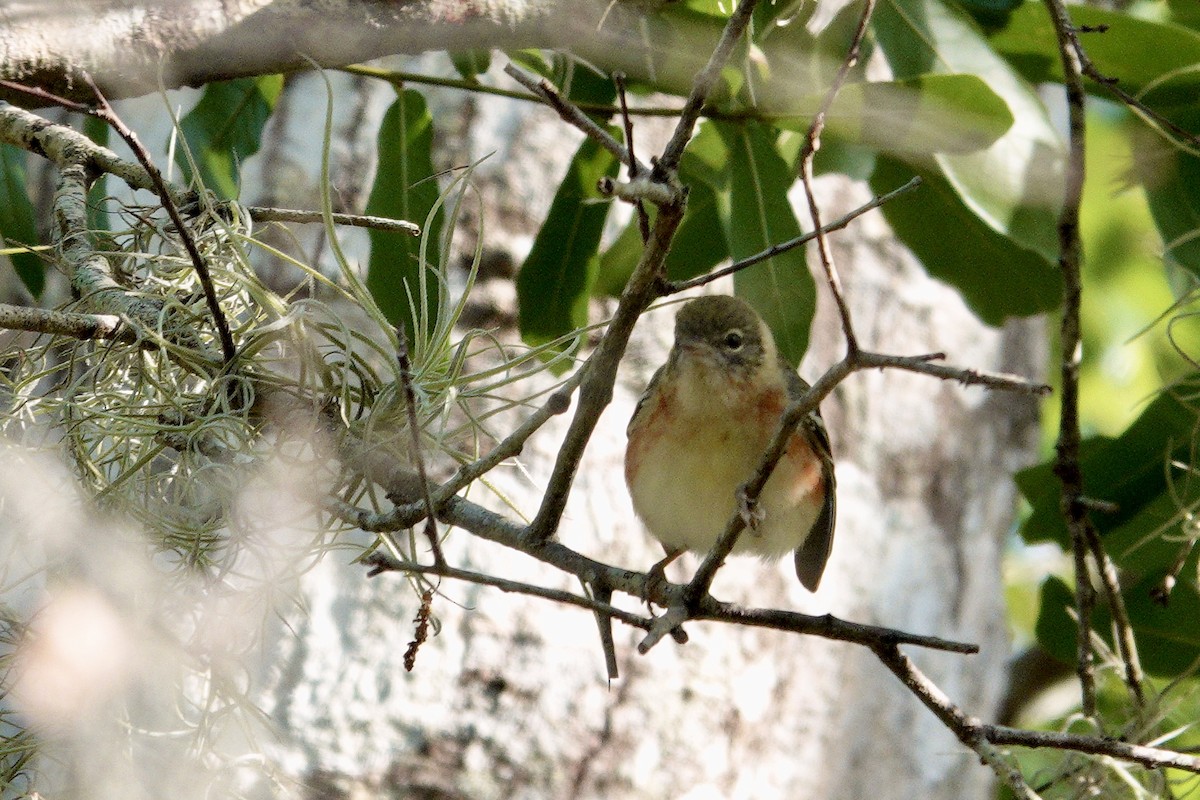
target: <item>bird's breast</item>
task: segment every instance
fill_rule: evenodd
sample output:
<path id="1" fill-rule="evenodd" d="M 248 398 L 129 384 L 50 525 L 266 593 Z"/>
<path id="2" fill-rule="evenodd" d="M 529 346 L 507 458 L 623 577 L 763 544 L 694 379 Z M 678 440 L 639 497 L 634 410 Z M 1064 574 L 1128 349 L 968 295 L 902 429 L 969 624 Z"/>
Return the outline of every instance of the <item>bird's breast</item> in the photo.
<path id="1" fill-rule="evenodd" d="M 712 547 L 738 508 L 737 489 L 750 478 L 776 431 L 786 400 L 781 389 L 745 396 L 740 406 L 712 408 L 702 403 L 681 403 L 677 392 L 660 390 L 647 399 L 633 429 L 626 455 L 626 477 L 635 509 L 650 531 L 666 548 L 704 552 Z M 766 558 L 777 558 L 798 547 L 807 536 L 820 510 L 821 466 L 801 433 L 795 434 L 759 499 L 764 518 L 756 529 L 743 531 L 734 552 L 751 552 Z"/>

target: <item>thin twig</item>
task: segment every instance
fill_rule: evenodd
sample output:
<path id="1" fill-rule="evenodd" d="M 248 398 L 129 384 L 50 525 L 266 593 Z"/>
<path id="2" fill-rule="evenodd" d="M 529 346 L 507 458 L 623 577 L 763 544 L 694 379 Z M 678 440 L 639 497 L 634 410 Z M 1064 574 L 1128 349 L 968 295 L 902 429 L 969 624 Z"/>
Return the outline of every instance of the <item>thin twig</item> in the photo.
<path id="1" fill-rule="evenodd" d="M 849 308 L 842 290 L 840 278 L 822 225 L 820 213 L 813 186 L 813 162 L 816 153 L 819 149 L 827 115 L 851 70 L 858 62 L 861 45 L 875 7 L 875 0 L 866 0 L 849 48 L 837 72 L 808 128 L 800 154 L 800 175 L 816 237 L 818 255 L 824 274 L 839 313 L 846 345 L 849 352 L 854 353 L 859 347 L 853 327 Z"/>
<path id="2" fill-rule="evenodd" d="M 528 88 L 540 97 L 559 114 L 562 119 L 580 130 L 606 149 L 625 165 L 630 167 L 629 151 L 607 131 L 580 110 L 578 106 L 568 101 L 546 80 L 537 78 L 510 63 L 505 66 L 504 71 L 512 78 Z M 639 165 L 639 170 L 644 172 L 648 169 L 643 165 Z"/>
<path id="3" fill-rule="evenodd" d="M 1141 710 L 1145 705 L 1144 679 L 1132 626 L 1120 587 L 1119 577 L 1115 565 L 1105 551 L 1097 531 L 1089 526 L 1087 530 L 1087 544 L 1096 563 L 1115 631 L 1115 641 L 1118 653 L 1124 665 L 1125 681 L 1135 705 Z"/>
<path id="4" fill-rule="evenodd" d="M 1060 426 L 1054 470 L 1061 483 L 1062 509 L 1071 538 L 1074 557 L 1078 625 L 1076 666 L 1081 685 L 1082 709 L 1087 716 L 1094 717 L 1096 712 L 1094 657 L 1091 641 L 1091 621 L 1095 598 L 1087 563 L 1088 531 L 1092 523 L 1083 498 L 1083 478 L 1079 458 L 1081 442 L 1079 415 L 1079 372 L 1081 349 L 1081 309 L 1082 291 L 1081 264 L 1082 252 L 1079 235 L 1079 215 L 1085 176 L 1085 93 L 1082 82 L 1078 49 L 1073 39 L 1073 26 L 1062 0 L 1044 0 L 1056 33 L 1067 95 L 1069 134 L 1063 205 L 1058 222 L 1059 262 L 1064 288 L 1064 302 L 1061 326 L 1061 379 Z"/>
<path id="5" fill-rule="evenodd" d="M 894 643 L 871 648 L 878 658 L 917 698 L 923 702 L 964 745 L 971 749 L 1003 779 L 1016 796 L 1025 800 L 1035 800 L 1038 796 L 1025 780 L 1020 770 L 1004 755 L 996 751 L 994 744 L 988 740 L 980 721 L 966 715 L 948 696 L 917 668 L 907 656 L 903 654 Z"/>
<path id="6" fill-rule="evenodd" d="M 415 562 L 397 560 L 379 549 L 362 561 L 372 567 L 367 575 L 372 576 L 391 571 L 424 574 L 495 587 L 506 592 L 524 594 L 590 610 L 641 629 L 649 629 L 652 620 L 605 603 L 564 591 L 496 577 L 485 574 L 452 567 L 445 563 L 426 565 Z"/>
<path id="7" fill-rule="evenodd" d="M 1180 126 L 1147 105 L 1119 86 L 1119 79 L 1102 74 L 1088 56 L 1078 36 L 1080 32 L 1103 34 L 1107 32 L 1107 25 L 1100 29 L 1086 29 L 1072 25 L 1064 31 L 1079 62 L 1079 73 L 1090 78 L 1131 109 L 1150 123 L 1161 127 L 1169 131 L 1192 148 L 1200 148 L 1200 136 Z"/>
<path id="8" fill-rule="evenodd" d="M 192 262 L 203 290 L 219 339 L 224 360 L 228 366 L 236 356 L 236 348 L 229 326 L 219 302 L 209 269 L 180 213 L 178 208 L 161 174 L 132 130 L 124 124 L 98 87 L 88 74 L 84 72 L 83 77 L 95 93 L 99 106 L 94 112 L 95 116 L 107 122 L 129 146 L 150 177 L 163 208 L 167 211 Z"/>
<path id="9" fill-rule="evenodd" d="M 655 175 L 661 179 L 672 176 L 677 168 L 685 147 L 692 137 L 694 128 L 702 109 L 715 86 L 721 72 L 731 56 L 734 48 L 748 26 L 757 2 L 753 0 L 741 0 L 723 29 L 721 36 L 706 65 L 694 78 L 693 85 L 672 136 L 655 166 Z"/>
<path id="10" fill-rule="evenodd" d="M 759 253 L 737 261 L 724 268 L 687 280 L 668 283 L 664 294 L 673 294 L 702 286 L 807 243 L 815 238 L 822 232 L 827 233 L 843 229 L 851 222 L 869 211 L 879 207 L 901 195 L 918 188 L 922 182 L 920 176 L 915 176 L 907 182 L 883 195 L 879 195 L 833 222 L 829 223 L 814 231 L 772 246 Z"/>
<path id="11" fill-rule="evenodd" d="M 429 542 L 435 565 L 444 566 L 445 562 L 438 535 L 436 514 L 422 453 L 421 432 L 417 412 L 417 399 L 413 383 L 412 366 L 409 355 L 407 335 L 402 325 L 395 327 L 398 344 L 397 358 L 412 449 L 411 458 L 415 465 L 421 492 L 421 498 L 426 510 L 424 533 Z"/>
<path id="12" fill-rule="evenodd" d="M 413 222 L 375 216 L 338 213 L 332 213 L 330 216 L 334 224 L 393 232 L 407 233 L 413 236 L 419 236 L 421 232 L 420 226 Z M 321 211 L 314 211 L 255 206 L 247 206 L 246 210 L 255 222 L 270 222 L 323 223 L 325 218 Z"/>
<path id="13" fill-rule="evenodd" d="M 628 151 L 628 171 L 630 182 L 635 181 L 639 176 L 638 163 L 634 149 L 634 143 L 633 128 L 626 97 L 625 74 L 616 71 L 612 77 L 617 89 L 626 144 Z M 634 203 L 638 219 L 641 238 L 643 243 L 647 242 L 650 234 L 649 221 L 644 202 L 638 198 Z"/>

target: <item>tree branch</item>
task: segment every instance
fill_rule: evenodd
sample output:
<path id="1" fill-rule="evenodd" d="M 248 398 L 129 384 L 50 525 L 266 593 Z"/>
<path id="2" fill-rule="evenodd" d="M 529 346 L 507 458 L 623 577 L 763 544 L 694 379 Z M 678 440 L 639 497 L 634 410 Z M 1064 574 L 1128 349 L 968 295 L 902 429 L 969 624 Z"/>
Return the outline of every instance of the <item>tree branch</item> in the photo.
<path id="1" fill-rule="evenodd" d="M 842 291 L 840 277 L 836 268 L 822 224 L 819 208 L 813 189 L 813 163 L 815 155 L 821 145 L 820 139 L 825 126 L 826 117 L 838 94 L 848 78 L 851 69 L 857 64 L 861 45 L 875 7 L 875 0 L 865 0 L 863 9 L 846 55 L 824 96 L 820 107 L 809 125 L 800 154 L 800 176 L 807 201 L 816 239 L 818 256 L 829 288 L 834 298 L 841 322 L 847 348 L 852 353 L 859 347 L 852 323 L 849 308 Z"/>
<path id="2" fill-rule="evenodd" d="M 132 329 L 123 325 L 120 316 L 109 314 L 92 314 L 50 310 L 6 304 L 0 304 L 0 329 L 19 330 L 63 336 L 84 340 L 101 339 L 122 339 L 131 342 L 135 339 Z"/>
<path id="3" fill-rule="evenodd" d="M 1093 718 L 1096 712 L 1094 657 L 1091 644 L 1091 619 L 1095 598 L 1087 563 L 1087 544 L 1092 523 L 1083 496 L 1083 478 L 1079 460 L 1081 437 L 1079 417 L 1079 368 L 1081 353 L 1081 310 L 1082 290 L 1081 267 L 1082 250 L 1079 235 L 1079 213 L 1085 176 L 1085 94 L 1081 77 L 1078 52 L 1069 15 L 1061 0 L 1044 0 L 1056 33 L 1066 86 L 1069 123 L 1069 143 L 1063 204 L 1058 223 L 1060 256 L 1059 262 L 1064 288 L 1064 303 L 1061 327 L 1061 377 L 1060 426 L 1054 471 L 1062 486 L 1062 507 L 1073 548 L 1078 618 L 1077 653 L 1077 673 L 1080 679 L 1083 712 Z"/>

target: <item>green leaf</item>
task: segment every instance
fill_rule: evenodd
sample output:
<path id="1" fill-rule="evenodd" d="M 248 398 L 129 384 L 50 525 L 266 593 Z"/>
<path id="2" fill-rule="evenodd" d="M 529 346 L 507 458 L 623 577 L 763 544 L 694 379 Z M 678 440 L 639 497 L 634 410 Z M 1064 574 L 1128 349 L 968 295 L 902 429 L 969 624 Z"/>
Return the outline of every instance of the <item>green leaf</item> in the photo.
<path id="1" fill-rule="evenodd" d="M 680 174 L 681 180 L 690 187 L 686 212 L 673 240 L 672 247 L 665 260 L 667 278 L 672 281 L 685 280 L 706 273 L 730 255 L 717 195 L 710 185 L 691 178 L 686 168 L 681 165 Z"/>
<path id="2" fill-rule="evenodd" d="M 596 278 L 591 291 L 596 296 L 619 297 L 644 252 L 638 219 L 635 215 L 618 236 L 599 258 Z"/>
<path id="3" fill-rule="evenodd" d="M 933 168 L 921 172 L 923 183 L 920 188 L 884 205 L 882 210 L 891 228 L 922 262 L 929 274 L 954 286 L 974 313 L 987 324 L 1000 325 L 1009 317 L 1024 316 L 1055 309 L 1061 301 L 1061 279 L 1055 265 L 1040 254 L 997 232 L 965 205 L 960 194 Z M 880 155 L 870 182 L 875 193 L 885 193 L 907 182 L 915 172 L 899 161 Z"/>
<path id="4" fill-rule="evenodd" d="M 1129 616 L 1142 666 L 1147 673 L 1162 677 L 1174 677 L 1186 670 L 1200 655 L 1200 628 L 1195 623 L 1200 617 L 1200 599 L 1192 582 L 1181 582 L 1172 594 L 1170 602 L 1165 608 L 1151 601 L 1149 581 L 1125 590 L 1126 610 Z M 1042 585 L 1041 604 L 1035 632 L 1039 643 L 1052 655 L 1065 663 L 1074 663 L 1076 659 L 1077 626 L 1072 616 L 1075 606 L 1074 590 L 1060 578 L 1050 577 Z M 1114 649 L 1111 615 L 1107 607 L 1100 605 L 1094 609 L 1092 628 Z"/>
<path id="5" fill-rule="evenodd" d="M 239 190 L 238 177 L 241 163 L 259 150 L 263 130 L 283 86 L 283 78 L 280 74 L 208 84 L 199 102 L 180 122 L 180 128 L 204 185 L 223 199 L 236 199 Z M 190 182 L 193 178 L 192 165 L 181 149 L 175 156 L 186 180 Z"/>
<path id="6" fill-rule="evenodd" d="M 800 235 L 801 229 L 786 195 L 794 179 L 774 145 L 777 130 L 752 121 L 742 124 L 717 121 L 713 124 L 729 153 L 730 186 L 728 206 L 724 211 L 730 255 L 735 260 L 747 257 Z M 808 269 L 803 249 L 793 249 L 735 274 L 735 292 L 753 305 L 771 328 L 782 354 L 795 366 L 806 351 L 816 301 L 814 281 Z"/>
<path id="7" fill-rule="evenodd" d="M 487 72 L 491 64 L 491 50 L 476 50 L 458 51 L 450 53 L 451 60 L 455 68 L 464 79 L 473 80 L 479 75 Z"/>
<path id="8" fill-rule="evenodd" d="M 1119 437 L 1089 437 L 1080 452 L 1080 465 L 1084 478 L 1084 491 L 1087 496 L 1117 506 L 1115 513 L 1095 513 L 1092 518 L 1118 564 L 1123 564 L 1126 549 L 1139 538 L 1137 527 L 1129 527 L 1145 510 L 1167 495 L 1169 508 L 1172 496 L 1176 510 L 1200 489 L 1190 487 L 1200 482 L 1188 479 L 1188 471 L 1169 467 L 1172 461 L 1188 464 L 1194 460 L 1196 427 L 1200 412 L 1178 389 L 1162 392 Z M 1069 537 L 1060 511 L 1059 484 L 1052 471 L 1052 462 L 1046 462 L 1016 474 L 1017 484 L 1033 509 L 1021 530 L 1026 541 L 1055 541 L 1065 548 L 1069 545 Z M 1152 528 L 1165 521 L 1160 504 L 1150 519 L 1143 520 L 1143 529 Z M 1125 528 L 1125 536 L 1112 540 L 1109 534 Z"/>
<path id="9" fill-rule="evenodd" d="M 1194 274 L 1200 276 L 1200 158 L 1162 141 L 1142 136 L 1142 146 L 1134 149 L 1135 173 L 1145 192 L 1150 210 L 1164 244 L 1164 256 Z"/>
<path id="10" fill-rule="evenodd" d="M 1057 259 L 1057 214 L 1061 203 L 1064 148 L 1036 92 L 989 45 L 974 22 L 965 13 L 938 0 L 882 0 L 873 18 L 873 27 L 881 47 L 898 80 L 930 74 L 974 74 L 1007 104 L 1015 123 L 995 143 L 981 151 L 966 154 L 940 153 L 932 157 L 946 182 L 971 212 L 997 233 L 1013 238 L 1023 248 L 1039 253 L 1047 260 Z"/>
<path id="11" fill-rule="evenodd" d="M 0 235 L 5 240 L 3 246 L 38 245 L 38 238 L 33 207 L 26 190 L 26 151 L 8 144 L 0 144 Z M 19 277 L 34 298 L 40 298 L 45 282 L 45 269 L 40 258 L 32 252 L 16 252 L 9 257 Z"/>
<path id="12" fill-rule="evenodd" d="M 616 175 L 619 162 L 609 153 L 589 138 L 579 147 L 556 193 L 549 212 L 518 275 L 517 286 L 520 331 L 525 342 L 535 346 L 549 343 L 587 325 L 587 305 L 598 271 L 597 254 L 609 203 L 598 201 L 595 188 L 599 178 Z"/>
<path id="13" fill-rule="evenodd" d="M 440 261 L 441 209 L 429 220 L 430 212 L 438 202 L 439 190 L 432 161 L 433 123 L 422 95 L 414 90 L 403 90 L 385 113 L 378 132 L 378 166 L 366 209 L 366 214 L 416 222 L 422 226 L 422 240 L 401 232 L 369 231 L 370 251 L 366 284 L 379 307 L 393 324 L 404 324 L 410 341 L 415 341 L 414 309 L 418 319 L 425 318 L 438 307 L 441 286 L 435 271 Z M 425 242 L 427 263 L 423 265 L 420 260 L 420 242 Z M 423 273 L 424 268 L 434 273 Z"/>
<path id="14" fill-rule="evenodd" d="M 1200 91 L 1200 76 L 1195 67 L 1200 61 L 1200 34 L 1182 26 L 1135 17 L 1127 13 L 1080 5 L 1070 5 L 1069 13 L 1075 26 L 1107 26 L 1106 32 L 1082 34 L 1081 40 L 1089 59 L 1104 76 L 1118 79 L 1120 87 L 1170 118 L 1178 111 L 1194 110 Z M 1031 83 L 1062 82 L 1063 74 L 1054 30 L 1043 4 L 1035 1 L 1025 3 L 1012 14 L 1006 26 L 989 39 L 992 47 L 1007 58 Z M 1090 82 L 1089 90 L 1106 97 L 1111 96 L 1102 87 Z"/>
<path id="15" fill-rule="evenodd" d="M 968 153 L 990 147 L 1013 126 L 1014 118 L 1007 104 L 978 76 L 958 74 L 927 74 L 903 80 L 848 84 L 838 93 L 827 117 L 827 131 L 849 140 L 868 144 L 892 154 Z M 805 133 L 823 99 L 823 94 L 800 99 L 795 116 L 772 119 L 776 126 Z"/>
<path id="16" fill-rule="evenodd" d="M 1192 0 L 1167 0 L 1171 22 L 1193 29 L 1200 29 L 1200 5 Z"/>
<path id="17" fill-rule="evenodd" d="M 1064 663 L 1073 664 L 1076 658 L 1077 626 L 1067 610 L 1074 608 L 1074 593 L 1072 588 L 1059 577 L 1051 576 L 1044 581 L 1041 588 L 1040 608 L 1035 628 L 1035 634 L 1038 641 L 1047 652 Z"/>
<path id="18" fill-rule="evenodd" d="M 110 229 L 108 215 L 105 211 L 104 203 L 108 195 L 108 173 L 102 173 L 91 186 L 88 193 L 88 224 L 90 229 L 96 231 L 106 231 Z M 95 117 L 85 116 L 83 122 L 83 130 L 86 136 L 95 143 L 102 146 L 108 146 L 110 135 L 110 128 L 107 123 Z"/>

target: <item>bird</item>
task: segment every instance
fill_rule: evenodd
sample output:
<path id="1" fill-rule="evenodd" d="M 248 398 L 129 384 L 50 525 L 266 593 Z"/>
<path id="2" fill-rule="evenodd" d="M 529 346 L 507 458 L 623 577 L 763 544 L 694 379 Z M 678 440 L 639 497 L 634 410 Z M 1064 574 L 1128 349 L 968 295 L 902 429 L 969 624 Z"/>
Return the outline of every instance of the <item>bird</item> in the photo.
<path id="1" fill-rule="evenodd" d="M 708 553 L 738 511 L 748 520 L 733 550 L 774 561 L 793 550 L 796 574 L 806 589 L 816 592 L 831 551 L 836 517 L 835 473 L 828 435 L 818 409 L 807 415 L 792 433 L 785 452 L 763 488 L 756 511 L 746 515 L 740 489 L 753 474 L 776 433 L 785 409 L 810 389 L 779 352 L 768 325 L 746 301 L 732 296 L 712 295 L 689 300 L 676 314 L 673 346 L 665 363 L 654 373 L 628 424 L 624 472 L 635 512 L 667 554 L 651 571 L 661 577 L 664 567 L 684 552 Z"/>

